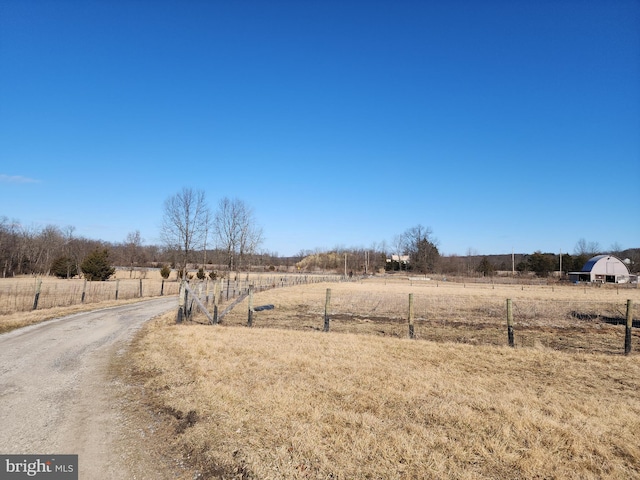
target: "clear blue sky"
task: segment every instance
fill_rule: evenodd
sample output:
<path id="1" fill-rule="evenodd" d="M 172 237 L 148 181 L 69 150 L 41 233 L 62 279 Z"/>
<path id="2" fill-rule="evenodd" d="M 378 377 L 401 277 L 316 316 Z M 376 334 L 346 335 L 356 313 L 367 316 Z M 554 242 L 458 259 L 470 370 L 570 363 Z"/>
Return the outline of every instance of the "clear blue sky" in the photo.
<path id="1" fill-rule="evenodd" d="M 284 255 L 315 248 L 371 247 L 419 224 L 432 228 L 442 253 L 464 255 L 470 248 L 479 254 L 571 251 L 581 237 L 606 249 L 615 243 L 625 248 L 640 247 L 640 2 L 636 0 L 570 1 L 335 1 L 128 1 L 0 0 L 0 214 L 28 225 L 75 225 L 77 235 L 120 243 L 129 232 L 139 230 L 146 243 L 158 243 L 164 199 L 185 187 L 204 190 L 213 208 L 221 197 L 239 198 L 252 207 L 265 235 L 264 249 Z"/>

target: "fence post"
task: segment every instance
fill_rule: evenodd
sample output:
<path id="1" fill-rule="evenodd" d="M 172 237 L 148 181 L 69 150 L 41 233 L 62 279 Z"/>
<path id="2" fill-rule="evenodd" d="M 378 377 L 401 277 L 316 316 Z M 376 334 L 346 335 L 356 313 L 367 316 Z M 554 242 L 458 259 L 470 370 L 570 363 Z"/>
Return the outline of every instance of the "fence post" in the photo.
<path id="1" fill-rule="evenodd" d="M 118 279 L 116 279 L 116 287 L 115 296 L 115 300 L 118 300 L 119 292 L 119 284 L 120 280 Z"/>
<path id="2" fill-rule="evenodd" d="M 81 303 L 85 304 L 83 303 L 85 302 L 86 290 L 87 280 L 85 277 L 83 285 L 83 289 L 81 297 Z"/>
<path id="3" fill-rule="evenodd" d="M 186 290 L 184 287 L 184 280 L 182 280 L 180 285 L 179 294 L 179 302 L 176 323 L 182 323 L 184 316 L 185 298 Z"/>
<path id="4" fill-rule="evenodd" d="M 206 280 L 205 278 L 206 284 L 206 293 L 205 304 L 208 306 L 210 302 L 210 286 L 209 277 L 207 276 Z"/>
<path id="5" fill-rule="evenodd" d="M 507 316 L 508 338 L 508 342 L 510 347 L 514 347 L 514 338 L 513 323 L 512 300 L 507 298 Z"/>
<path id="6" fill-rule="evenodd" d="M 329 321 L 330 323 L 329 314 L 329 310 L 331 295 L 331 289 L 327 287 L 326 294 L 325 306 L 324 321 L 324 331 L 327 332 L 329 331 Z"/>
<path id="7" fill-rule="evenodd" d="M 633 303 L 631 299 L 628 299 L 627 302 L 626 319 L 625 342 L 625 347 L 624 351 L 625 355 L 630 354 L 632 349 L 631 342 L 632 344 L 632 330 L 633 316 L 632 312 L 633 308 Z"/>
<path id="8" fill-rule="evenodd" d="M 253 320 L 253 286 L 249 286 L 248 289 L 248 322 L 247 326 L 252 328 Z"/>
<path id="9" fill-rule="evenodd" d="M 163 296 L 164 288 L 165 279 L 163 278 L 161 283 L 161 287 L 160 296 Z"/>
<path id="10" fill-rule="evenodd" d="M 143 296 L 143 289 L 142 278 L 140 278 L 139 281 L 139 297 L 142 298 Z"/>
<path id="11" fill-rule="evenodd" d="M 39 298 L 41 290 L 42 279 L 38 279 L 36 283 L 36 288 L 35 293 L 33 306 L 32 310 L 36 310 L 38 305 Z"/>
<path id="12" fill-rule="evenodd" d="M 213 324 L 217 324 L 218 322 L 218 309 L 219 295 L 221 296 L 222 285 L 222 281 L 217 283 L 217 280 L 214 284 L 214 291 L 213 300 L 214 304 L 213 309 Z"/>
<path id="13" fill-rule="evenodd" d="M 185 313 L 184 316 L 186 320 L 189 320 L 191 316 L 191 311 L 189 301 L 189 292 L 186 287 L 189 283 L 188 280 L 184 280 L 184 309 Z"/>
<path id="14" fill-rule="evenodd" d="M 409 331 L 409 336 L 410 340 L 415 338 L 414 331 L 414 314 L 413 293 L 409 294 L 409 311 L 408 315 Z"/>

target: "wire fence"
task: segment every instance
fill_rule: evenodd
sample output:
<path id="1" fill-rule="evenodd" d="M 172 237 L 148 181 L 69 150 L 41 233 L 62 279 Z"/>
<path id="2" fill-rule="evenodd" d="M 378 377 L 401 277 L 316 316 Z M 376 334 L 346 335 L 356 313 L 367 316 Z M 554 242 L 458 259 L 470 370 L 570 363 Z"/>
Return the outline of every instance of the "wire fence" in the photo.
<path id="1" fill-rule="evenodd" d="M 519 348 L 548 348 L 560 350 L 615 354 L 626 350 L 626 327 L 630 314 L 633 330 L 630 341 L 635 353 L 640 349 L 639 319 L 633 317 L 635 311 L 624 293 L 632 293 L 637 297 L 637 290 L 587 289 L 586 295 L 583 287 L 506 286 L 496 289 L 490 285 L 456 286 L 430 283 L 421 288 L 404 280 L 372 288 L 352 286 L 333 287 L 332 295 L 327 295 L 322 286 L 313 289 L 295 288 L 263 292 L 256 285 L 253 299 L 249 299 L 246 290 L 243 298 L 236 297 L 232 303 L 219 302 L 218 308 L 232 308 L 220 322 L 212 322 L 196 316 L 190 319 L 202 323 L 221 323 L 225 325 L 248 325 L 259 328 L 283 328 L 310 331 L 330 331 L 481 345 L 510 345 Z M 508 300 L 511 317 L 511 339 L 508 326 Z M 256 306 L 272 305 L 273 308 L 256 310 Z"/>
<path id="2" fill-rule="evenodd" d="M 136 298 L 148 298 L 165 295 L 177 295 L 180 283 L 157 280 L 132 279 L 128 280 L 123 279 L 110 281 L 88 281 L 81 279 L 74 279 L 62 280 L 49 277 L 39 278 L 6 279 L 0 282 L 0 315 L 37 310 L 44 310 L 56 307 L 64 307 L 82 304 L 89 304 L 112 300 L 128 300 Z"/>

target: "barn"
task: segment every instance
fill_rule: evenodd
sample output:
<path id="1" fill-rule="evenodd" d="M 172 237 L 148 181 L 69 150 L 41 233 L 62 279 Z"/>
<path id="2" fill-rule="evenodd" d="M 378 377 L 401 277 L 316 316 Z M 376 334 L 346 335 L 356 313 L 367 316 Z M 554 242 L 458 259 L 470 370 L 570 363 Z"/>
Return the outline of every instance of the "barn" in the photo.
<path id="1" fill-rule="evenodd" d="M 582 268 L 580 272 L 569 272 L 569 279 L 573 282 L 620 283 L 628 283 L 631 279 L 629 271 L 626 265 L 618 258 L 612 255 L 597 255 L 588 260 Z"/>

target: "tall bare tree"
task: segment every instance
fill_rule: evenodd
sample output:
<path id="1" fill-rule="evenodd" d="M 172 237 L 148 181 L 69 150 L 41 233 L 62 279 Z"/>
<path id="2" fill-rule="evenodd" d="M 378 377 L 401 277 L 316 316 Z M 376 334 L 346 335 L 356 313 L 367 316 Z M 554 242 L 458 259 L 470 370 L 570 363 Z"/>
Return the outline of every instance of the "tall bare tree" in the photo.
<path id="1" fill-rule="evenodd" d="M 142 247 L 143 240 L 139 230 L 127 233 L 127 235 L 124 244 L 124 248 L 126 256 L 126 259 L 130 273 L 130 278 L 132 277 L 133 271 L 135 266 L 140 264 L 143 256 Z"/>
<path id="2" fill-rule="evenodd" d="M 162 240 L 169 249 L 177 249 L 182 256 L 180 268 L 186 272 L 190 252 L 201 247 L 204 243 L 206 233 L 209 208 L 206 202 L 205 193 L 200 190 L 195 190 L 185 187 L 178 193 L 165 199 L 163 221 L 160 234 Z"/>
<path id="3" fill-rule="evenodd" d="M 261 228 L 257 224 L 252 209 L 241 200 L 224 197 L 219 201 L 218 208 L 215 214 L 213 228 L 220 248 L 225 251 L 227 265 L 230 271 L 241 266 L 246 256 L 254 253 L 263 240 Z"/>

